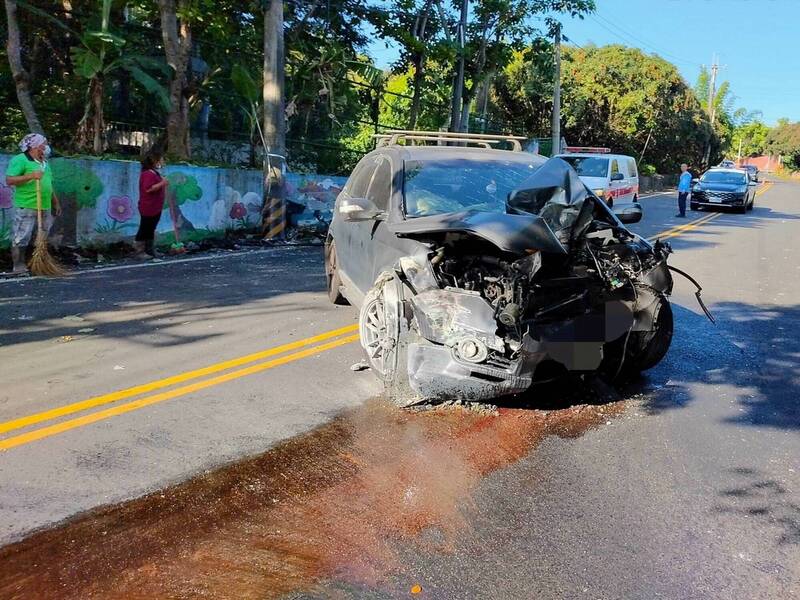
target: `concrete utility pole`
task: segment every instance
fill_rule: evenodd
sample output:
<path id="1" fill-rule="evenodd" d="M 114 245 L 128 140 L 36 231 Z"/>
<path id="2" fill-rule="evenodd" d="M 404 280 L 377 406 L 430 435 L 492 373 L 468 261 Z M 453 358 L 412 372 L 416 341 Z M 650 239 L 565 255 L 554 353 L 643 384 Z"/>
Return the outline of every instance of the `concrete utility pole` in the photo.
<path id="1" fill-rule="evenodd" d="M 465 45 L 466 31 L 468 19 L 468 0 L 462 0 L 461 11 L 457 34 L 457 40 L 459 51 L 458 71 L 454 83 L 451 111 L 451 117 L 450 130 L 454 132 L 461 131 L 461 110 L 465 73 Z"/>
<path id="2" fill-rule="evenodd" d="M 713 127 L 715 121 L 716 111 L 715 103 L 716 91 L 716 80 L 719 67 L 717 60 L 716 55 L 712 56 L 711 75 L 709 83 L 709 95 L 708 106 L 710 121 Z"/>
<path id="3" fill-rule="evenodd" d="M 282 237 L 286 223 L 286 216 L 284 203 L 285 133 L 284 81 L 285 77 L 284 42 L 283 0 L 263 0 L 264 22 L 263 104 L 264 136 L 266 158 L 264 166 L 265 194 L 263 216 L 263 230 L 267 239 Z"/>
<path id="4" fill-rule="evenodd" d="M 556 30 L 554 44 L 554 84 L 553 101 L 552 124 L 552 146 L 551 157 L 560 153 L 561 134 L 560 129 L 561 87 L 560 81 L 561 73 L 561 27 L 559 23 Z"/>

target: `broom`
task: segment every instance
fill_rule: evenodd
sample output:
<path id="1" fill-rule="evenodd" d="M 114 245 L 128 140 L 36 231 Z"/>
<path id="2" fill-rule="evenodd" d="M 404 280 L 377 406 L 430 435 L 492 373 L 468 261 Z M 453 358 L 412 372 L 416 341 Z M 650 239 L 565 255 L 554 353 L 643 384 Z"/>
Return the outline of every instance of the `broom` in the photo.
<path id="1" fill-rule="evenodd" d="M 65 270 L 57 260 L 49 254 L 47 232 L 44 231 L 43 224 L 42 193 L 40 180 L 36 180 L 37 210 L 37 221 L 38 227 L 34 250 L 30 261 L 29 268 L 32 274 L 40 276 L 62 276 L 66 274 Z"/>
<path id="2" fill-rule="evenodd" d="M 170 215 L 172 223 L 175 240 L 175 243 L 171 244 L 170 249 L 170 254 L 181 254 L 186 252 L 184 245 L 180 240 L 177 221 L 177 211 L 175 207 L 175 202 L 173 197 L 169 194 L 168 200 L 170 211 Z"/>

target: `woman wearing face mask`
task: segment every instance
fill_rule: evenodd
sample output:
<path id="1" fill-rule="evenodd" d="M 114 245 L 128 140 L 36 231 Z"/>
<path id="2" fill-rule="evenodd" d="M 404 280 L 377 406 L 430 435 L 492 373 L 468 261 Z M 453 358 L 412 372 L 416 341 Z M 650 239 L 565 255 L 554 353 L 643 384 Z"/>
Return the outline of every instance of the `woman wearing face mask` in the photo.
<path id="1" fill-rule="evenodd" d="M 163 167 L 163 160 L 160 154 L 156 152 L 149 152 L 142 161 L 142 168 L 139 181 L 139 199 L 138 206 L 141 219 L 138 231 L 135 238 L 135 247 L 137 251 L 137 258 L 144 259 L 155 258 L 157 253 L 154 244 L 155 232 L 163 210 L 168 180 L 161 175 L 158 169 Z"/>
<path id="2" fill-rule="evenodd" d="M 29 134 L 24 137 L 19 146 L 22 152 L 10 159 L 6 173 L 6 184 L 14 188 L 13 197 L 15 210 L 12 228 L 12 246 L 13 274 L 23 274 L 27 272 L 25 261 L 25 251 L 31 239 L 38 220 L 37 185 L 41 190 L 42 225 L 47 236 L 53 223 L 53 213 L 57 216 L 61 214 L 61 208 L 57 197 L 53 189 L 53 181 L 50 167 L 46 160 L 49 150 L 46 138 L 39 134 Z"/>

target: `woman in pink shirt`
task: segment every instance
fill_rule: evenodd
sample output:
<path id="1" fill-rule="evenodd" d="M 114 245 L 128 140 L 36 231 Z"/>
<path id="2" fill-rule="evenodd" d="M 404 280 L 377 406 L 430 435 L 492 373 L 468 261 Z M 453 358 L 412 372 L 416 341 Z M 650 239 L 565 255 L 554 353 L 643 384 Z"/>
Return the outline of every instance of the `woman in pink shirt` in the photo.
<path id="1" fill-rule="evenodd" d="M 164 205 L 166 189 L 169 181 L 159 173 L 158 169 L 163 167 L 163 160 L 161 155 L 154 152 L 149 152 L 142 161 L 142 168 L 139 180 L 139 200 L 138 205 L 140 216 L 139 228 L 135 238 L 135 246 L 138 258 L 143 259 L 155 258 L 156 254 L 154 243 L 155 233 Z"/>

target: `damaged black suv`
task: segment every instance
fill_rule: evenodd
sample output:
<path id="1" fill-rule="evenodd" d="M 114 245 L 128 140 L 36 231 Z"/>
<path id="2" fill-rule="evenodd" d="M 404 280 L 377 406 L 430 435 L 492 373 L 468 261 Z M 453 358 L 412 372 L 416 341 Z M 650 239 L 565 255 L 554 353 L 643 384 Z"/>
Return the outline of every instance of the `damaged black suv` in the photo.
<path id="1" fill-rule="evenodd" d="M 484 400 L 525 391 L 535 382 L 555 377 L 567 371 L 604 372 L 609 378 L 654 367 L 667 352 L 672 338 L 673 318 L 668 298 L 673 282 L 666 262 L 669 246 L 651 244 L 631 232 L 583 183 L 568 163 L 519 151 L 495 149 L 489 146 L 500 141 L 519 149 L 519 138 L 461 137 L 441 133 L 391 132 L 379 138 L 379 147 L 360 161 L 337 200 L 325 248 L 325 265 L 330 300 L 360 306 L 360 339 L 372 370 L 384 381 L 387 395 L 400 406 L 447 399 Z M 450 145 L 419 145 L 444 138 Z"/>

